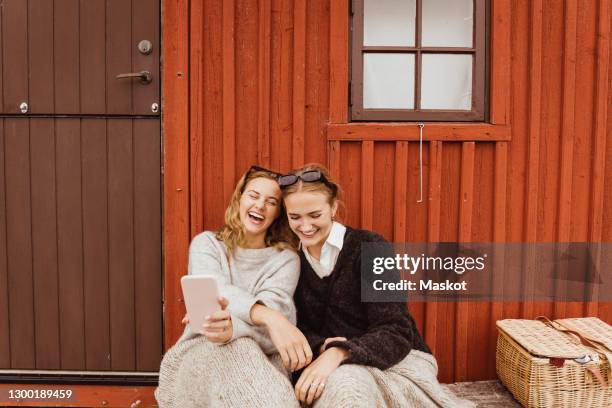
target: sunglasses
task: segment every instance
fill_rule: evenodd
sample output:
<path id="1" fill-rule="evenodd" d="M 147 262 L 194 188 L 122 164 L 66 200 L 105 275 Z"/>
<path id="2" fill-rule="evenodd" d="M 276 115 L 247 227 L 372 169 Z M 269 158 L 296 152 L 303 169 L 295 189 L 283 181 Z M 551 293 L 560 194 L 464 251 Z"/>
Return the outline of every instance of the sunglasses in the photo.
<path id="1" fill-rule="evenodd" d="M 299 174 L 293 174 L 283 175 L 279 176 L 277 180 L 280 187 L 282 189 L 297 183 L 298 180 L 302 180 L 304 182 L 322 182 L 331 189 L 334 196 L 337 192 L 337 187 L 328 181 L 322 172 L 318 170 L 310 170 Z"/>

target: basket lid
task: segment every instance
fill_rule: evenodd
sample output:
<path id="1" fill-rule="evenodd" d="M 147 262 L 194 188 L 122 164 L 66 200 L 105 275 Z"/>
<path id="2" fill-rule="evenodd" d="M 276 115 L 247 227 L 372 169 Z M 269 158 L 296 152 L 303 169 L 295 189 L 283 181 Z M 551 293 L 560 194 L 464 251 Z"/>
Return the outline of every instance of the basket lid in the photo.
<path id="1" fill-rule="evenodd" d="M 554 357 L 561 358 L 574 359 L 593 354 L 593 350 L 584 346 L 568 335 L 556 330 L 537 320 L 513 319 L 505 319 L 496 322 L 498 328 L 508 335 L 532 354 L 537 356 L 553 358 Z"/>

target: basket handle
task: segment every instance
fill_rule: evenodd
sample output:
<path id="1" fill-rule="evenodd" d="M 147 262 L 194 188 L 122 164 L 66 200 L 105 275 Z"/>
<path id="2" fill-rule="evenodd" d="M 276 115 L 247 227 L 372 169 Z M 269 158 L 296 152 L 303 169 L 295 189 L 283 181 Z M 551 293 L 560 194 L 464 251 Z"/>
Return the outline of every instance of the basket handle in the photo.
<path id="1" fill-rule="evenodd" d="M 565 331 L 577 335 L 582 340 L 584 345 L 584 339 L 589 343 L 587 345 L 594 348 L 598 351 L 608 356 L 612 351 L 605 343 L 601 341 L 588 336 L 584 334 L 584 333 L 574 329 L 569 329 L 568 327 L 557 321 L 553 322 L 562 328 L 557 330 Z"/>
<path id="2" fill-rule="evenodd" d="M 601 373 L 598 367 L 590 366 L 585 366 L 584 369 L 588 372 L 594 377 L 602 384 L 603 388 L 608 388 L 609 385 Z"/>
<path id="3" fill-rule="evenodd" d="M 556 321 L 552 321 L 544 316 L 539 316 L 535 319 L 540 321 L 552 328 L 559 331 L 575 335 L 580 340 L 582 344 L 588 347 L 592 348 L 601 353 L 607 356 L 612 350 L 609 350 L 606 345 L 602 342 L 585 335 L 585 334 L 576 330 L 570 329 L 564 326 L 560 323 Z"/>

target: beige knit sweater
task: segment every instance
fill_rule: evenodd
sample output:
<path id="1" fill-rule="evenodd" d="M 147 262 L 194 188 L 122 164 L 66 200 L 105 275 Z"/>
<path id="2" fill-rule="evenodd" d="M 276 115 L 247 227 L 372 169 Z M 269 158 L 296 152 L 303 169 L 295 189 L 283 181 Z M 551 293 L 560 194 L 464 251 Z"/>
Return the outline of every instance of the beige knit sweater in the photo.
<path id="1" fill-rule="evenodd" d="M 242 337 L 252 337 L 267 355 L 277 351 L 265 328 L 254 325 L 250 318 L 250 309 L 257 302 L 280 312 L 295 325 L 296 313 L 292 297 L 299 277 L 299 258 L 295 252 L 289 249 L 279 250 L 273 247 L 258 249 L 237 248 L 229 260 L 227 254 L 227 248 L 224 243 L 216 239 L 214 232 L 207 231 L 198 235 L 192 240 L 189 251 L 188 273 L 191 275 L 204 274 L 216 277 L 220 294 L 229 300 L 228 309 L 232 315 L 233 331 L 232 340 Z M 188 324 L 179 342 L 195 337 L 197 334 L 191 333 Z"/>

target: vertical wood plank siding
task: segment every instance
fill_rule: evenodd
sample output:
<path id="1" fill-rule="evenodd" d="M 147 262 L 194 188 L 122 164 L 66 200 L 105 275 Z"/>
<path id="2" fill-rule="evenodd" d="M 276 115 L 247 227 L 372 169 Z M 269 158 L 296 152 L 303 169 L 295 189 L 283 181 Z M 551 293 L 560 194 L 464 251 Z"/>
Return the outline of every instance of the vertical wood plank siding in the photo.
<path id="1" fill-rule="evenodd" d="M 161 223 L 155 222 L 161 216 L 161 186 L 160 182 L 161 150 L 159 121 L 147 120 L 133 120 L 133 169 L 134 177 L 133 194 L 134 198 L 133 205 L 134 222 L 133 226 L 134 252 L 134 261 L 133 265 L 134 275 L 133 291 L 134 313 L 135 359 L 131 361 L 130 369 L 135 366 L 137 371 L 157 371 L 160 363 L 156 358 L 159 354 L 163 328 L 159 321 L 162 314 L 162 303 L 160 302 L 162 269 L 160 256 L 151 255 L 161 255 L 160 241 L 161 233 Z"/>
<path id="2" fill-rule="evenodd" d="M 107 123 L 93 119 L 83 121 L 82 130 L 90 136 L 83 140 L 82 150 L 83 154 L 83 219 L 88 221 L 83 224 L 84 281 L 85 331 L 86 344 L 85 349 L 87 368 L 100 367 L 110 370 L 110 360 L 106 358 L 110 353 L 110 334 L 108 330 L 110 323 L 110 315 L 95 313 L 101 308 L 109 311 L 110 293 L 106 290 L 99 289 L 108 287 L 109 277 L 109 262 L 107 258 L 99 259 L 98 254 L 109 253 L 109 245 L 108 216 L 109 202 L 107 194 L 108 177 L 107 150 Z"/>
<path id="3" fill-rule="evenodd" d="M 496 24 L 508 27 L 508 38 L 501 39 L 511 50 L 510 54 L 491 49 L 491 57 L 499 61 L 491 75 L 491 92 L 511 94 L 511 98 L 497 98 L 492 122 L 511 125 L 511 141 L 496 142 L 426 141 L 423 148 L 424 202 L 416 203 L 420 194 L 418 141 L 326 141 L 328 123 L 344 123 L 348 116 L 348 85 L 332 75 L 335 67 L 347 66 L 349 33 L 339 29 L 348 20 L 349 1 L 212 0 L 205 3 L 191 2 L 190 51 L 191 235 L 220 226 L 228 195 L 237 178 L 252 164 L 257 163 L 283 171 L 304 162 L 326 163 L 344 188 L 342 219 L 352 226 L 375 229 L 392 241 L 492 241 L 499 242 L 612 241 L 612 182 L 609 177 L 612 161 L 608 115 L 612 105 L 609 100 L 610 5 L 608 0 L 493 0 L 491 12 Z M 532 318 L 539 313 L 557 317 L 591 314 L 612 322 L 612 305 L 595 301 L 587 304 L 494 302 L 477 304 L 431 303 L 409 305 L 439 362 L 442 381 L 494 378 L 495 320 L 508 317 Z M 509 82 L 512 86 L 502 89 L 496 84 Z M 165 329 L 177 335 L 177 327 Z M 7 344 L 0 336 L 0 348 Z"/>
<path id="4" fill-rule="evenodd" d="M 48 154 L 55 151 L 55 142 L 54 125 L 52 119 L 43 119 L 30 123 L 32 136 L 31 154 L 32 226 L 34 293 L 34 309 L 36 340 L 36 367 L 53 369 L 60 366 L 60 348 L 58 290 L 58 269 L 57 224 L 55 220 L 57 211 L 56 190 L 56 158 L 54 154 Z M 89 178 L 85 178 L 87 174 L 84 167 L 84 182 L 90 182 Z M 84 201 L 84 210 L 88 208 L 89 202 Z M 90 187 L 98 187 L 94 181 Z M 97 300 L 94 294 L 92 301 Z M 103 206 L 104 200 L 99 201 Z M 99 198 L 92 194 L 94 199 Z M 85 156 L 87 150 L 83 149 Z"/>
<path id="5" fill-rule="evenodd" d="M 6 367 L 11 365 L 10 340 L 9 329 L 10 325 L 9 302 L 8 268 L 7 245 L 7 221 L 5 216 L 0 216 L 0 365 Z M 6 163 L 5 144 L 5 127 L 3 122 L 0 128 L 0 158 L 3 164 Z M 0 190 L 0 214 L 6 214 L 6 192 L 4 188 Z M 0 166 L 0 182 L 5 184 L 6 176 L 6 165 Z M 51 273 L 55 272 L 52 269 Z"/>
<path id="6" fill-rule="evenodd" d="M 33 284 L 32 268 L 31 213 L 29 209 L 30 195 L 30 170 L 29 161 L 30 137 L 22 137 L 29 134 L 29 123 L 20 119 L 4 120 L 5 176 L 6 214 L 11 214 L 10 218 L 6 215 L 6 229 L 7 259 L 6 267 L 8 275 L 8 293 L 19 293 L 24 295 L 18 296 L 8 296 L 9 329 L 7 333 L 10 339 L 11 355 L 11 366 L 35 367 L 35 342 L 34 322 L 32 318 L 21 318 L 24 316 L 33 316 L 33 306 L 34 302 L 32 290 Z"/>
<path id="7" fill-rule="evenodd" d="M 292 168 L 296 168 L 304 165 L 304 145 L 305 123 L 305 91 L 306 39 L 306 0 L 296 0 L 294 3 L 294 35 L 293 50 L 294 57 L 293 68 L 293 132 L 292 149 L 293 155 L 292 164 Z"/>
<path id="8" fill-rule="evenodd" d="M 223 33 L 222 37 L 223 51 L 223 57 L 222 61 L 223 65 L 222 77 L 223 89 L 223 161 L 223 198 L 228 201 L 233 191 L 235 183 L 236 139 L 236 113 L 236 105 L 235 84 L 236 80 L 235 61 L 235 0 L 227 0 L 223 2 L 222 16 L 223 15 L 222 25 Z"/>
<path id="9" fill-rule="evenodd" d="M 164 25 L 162 58 L 164 62 L 162 95 L 163 107 L 172 106 L 165 113 L 162 123 L 163 141 L 163 222 L 164 318 L 164 344 L 166 348 L 173 344 L 182 332 L 181 320 L 184 314 L 184 308 L 181 304 L 179 277 L 185 274 L 190 233 L 190 190 L 193 185 L 193 195 L 197 192 L 198 184 L 194 182 L 195 178 L 190 179 L 190 164 L 194 163 L 192 155 L 190 160 L 190 139 L 194 145 L 197 141 L 190 132 L 189 89 L 189 74 L 190 42 L 183 40 L 194 34 L 190 32 L 190 9 L 188 0 L 162 0 L 163 20 Z M 202 116 L 202 111 L 190 117 Z M 198 84 L 204 89 L 204 84 Z"/>
<path id="10" fill-rule="evenodd" d="M 443 142 L 435 141 L 429 145 L 429 158 L 427 206 L 428 208 L 427 219 L 428 219 L 426 235 L 426 239 L 431 242 L 440 242 L 440 207 L 441 185 L 442 160 Z M 425 321 L 423 334 L 427 340 L 432 352 L 437 353 L 437 322 L 438 302 L 427 302 L 425 308 Z"/>
<path id="11" fill-rule="evenodd" d="M 270 67 L 271 39 L 271 0 L 263 0 L 259 2 L 258 19 L 258 85 L 257 138 L 257 160 L 263 167 L 268 168 L 270 164 L 270 109 L 271 75 Z"/>
<path id="12" fill-rule="evenodd" d="M 57 219 L 58 229 L 57 233 L 59 308 L 60 338 L 60 348 L 61 368 L 77 369 L 85 365 L 85 357 L 83 283 L 82 266 L 83 262 L 82 253 L 82 238 L 83 230 L 81 201 L 82 189 L 80 154 L 81 146 L 79 122 L 69 119 L 57 119 L 55 128 L 56 180 Z M 24 291 L 14 291 L 15 294 L 22 294 Z M 109 162 L 109 168 L 114 168 Z M 120 241 L 114 245 L 121 245 Z"/>
<path id="13" fill-rule="evenodd" d="M 595 113 L 592 174 L 591 185 L 591 202 L 589 230 L 589 241 L 594 242 L 601 241 L 602 237 L 605 180 L 606 148 L 606 136 L 608 100 L 608 83 L 610 26 L 609 3 L 601 0 L 598 7 L 597 42 L 597 70 L 595 80 L 596 87 L 595 92 Z M 592 301 L 587 304 L 585 313 L 589 315 L 596 315 L 598 311 L 597 293 Z"/>

